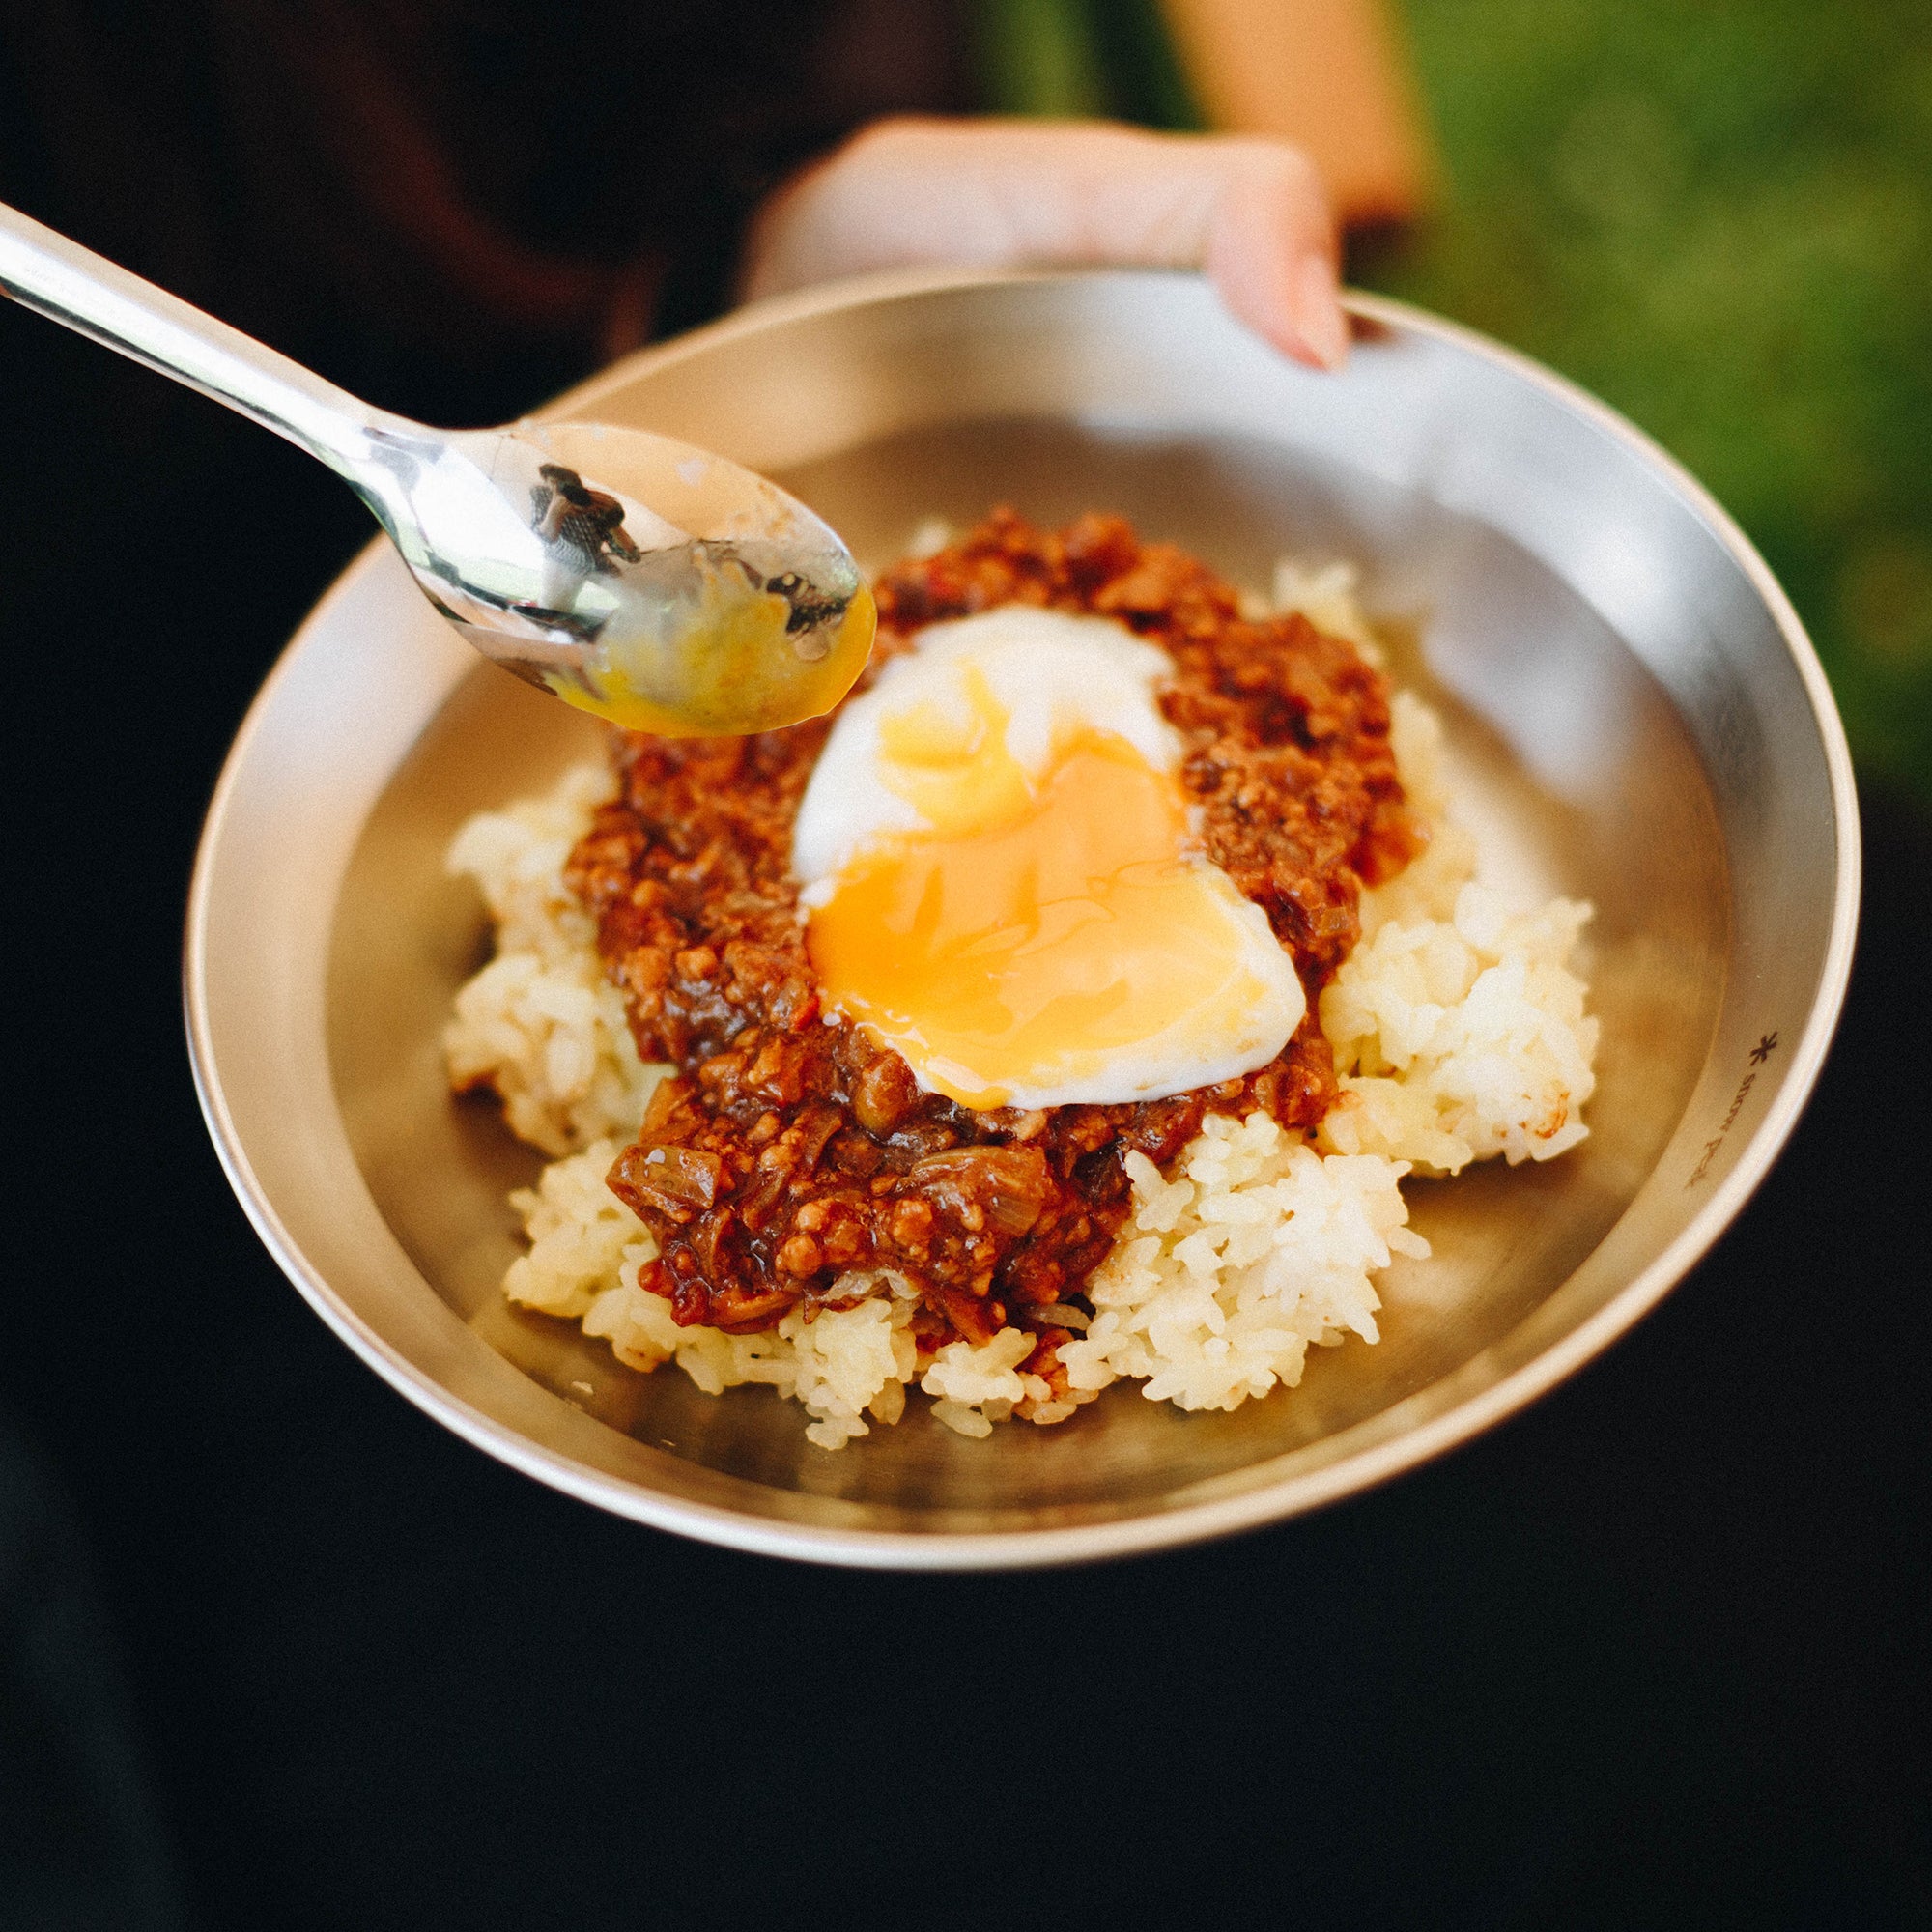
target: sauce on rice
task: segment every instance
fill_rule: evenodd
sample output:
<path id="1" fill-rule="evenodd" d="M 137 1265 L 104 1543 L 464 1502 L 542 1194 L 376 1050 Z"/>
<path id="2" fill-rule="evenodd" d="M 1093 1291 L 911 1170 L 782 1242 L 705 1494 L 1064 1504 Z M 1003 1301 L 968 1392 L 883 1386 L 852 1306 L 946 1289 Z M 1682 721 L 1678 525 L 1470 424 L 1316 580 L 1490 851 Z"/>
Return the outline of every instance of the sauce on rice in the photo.
<path id="1" fill-rule="evenodd" d="M 677 1068 L 656 1091 L 639 1138 L 618 1157 L 609 1182 L 658 1240 L 639 1286 L 668 1299 L 677 1321 L 741 1333 L 770 1327 L 794 1308 L 838 1307 L 841 1275 L 889 1268 L 918 1288 L 921 1351 L 1019 1326 L 1038 1337 L 1027 1371 L 1054 1379 L 1056 1345 L 1067 1332 L 1041 1312 L 1081 1288 L 1131 1210 L 1128 1153 L 1164 1165 L 1196 1134 L 1206 1114 L 1266 1114 L 1295 1132 L 1316 1126 L 1337 1094 L 1333 1062 L 1314 1007 L 1359 934 L 1358 892 L 1400 871 L 1424 839 L 1395 774 L 1387 683 L 1353 648 L 1296 614 L 1244 619 L 1233 588 L 1172 546 L 1141 544 L 1122 519 L 1091 515 L 1053 534 L 1002 510 L 959 543 L 882 579 L 874 669 L 924 625 L 1015 601 L 1119 620 L 1174 661 L 1160 707 L 1187 747 L 1181 778 L 1208 856 L 1265 915 L 1294 961 L 1311 1004 L 1307 1020 L 1269 1065 L 1205 1091 L 1136 1104 L 973 1111 L 919 1088 L 902 1058 L 820 1004 L 788 865 L 794 818 L 830 723 L 823 720 L 748 739 L 667 740 L 632 733 L 620 745 L 621 789 L 573 853 L 568 881 L 597 920 L 599 951 L 625 1002 L 640 1056 Z"/>

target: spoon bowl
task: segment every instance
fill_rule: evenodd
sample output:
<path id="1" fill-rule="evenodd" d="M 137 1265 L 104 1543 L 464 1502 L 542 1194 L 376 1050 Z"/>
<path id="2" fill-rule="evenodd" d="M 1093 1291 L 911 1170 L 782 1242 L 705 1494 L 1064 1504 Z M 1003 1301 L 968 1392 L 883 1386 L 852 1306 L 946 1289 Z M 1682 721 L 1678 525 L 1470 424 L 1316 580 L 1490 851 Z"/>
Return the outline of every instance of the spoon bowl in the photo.
<path id="1" fill-rule="evenodd" d="M 860 674 L 872 642 L 872 605 L 856 565 L 831 527 L 771 482 L 726 459 L 668 438 L 603 424 L 526 422 L 493 430 L 381 437 L 356 482 L 432 603 L 486 656 L 578 707 L 630 727 L 672 735 L 728 735 L 778 727 L 830 710 Z"/>

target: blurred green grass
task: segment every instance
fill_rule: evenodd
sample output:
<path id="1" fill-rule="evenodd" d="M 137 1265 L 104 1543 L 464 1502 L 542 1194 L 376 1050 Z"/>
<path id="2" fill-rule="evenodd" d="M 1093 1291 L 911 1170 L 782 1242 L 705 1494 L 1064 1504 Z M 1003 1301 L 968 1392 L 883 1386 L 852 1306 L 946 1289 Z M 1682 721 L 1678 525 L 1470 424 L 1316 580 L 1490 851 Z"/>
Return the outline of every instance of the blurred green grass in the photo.
<path id="1" fill-rule="evenodd" d="M 1742 523 L 1791 593 L 1831 673 L 1861 767 L 1932 799 L 1932 4 L 1910 0 L 1401 0 L 1446 176 L 1440 208 L 1409 234 L 1366 239 L 1350 252 L 1353 279 L 1463 321 L 1550 364 L 1612 403 L 1682 459 Z M 988 107 L 1016 112 L 1107 112 L 1166 127 L 1195 123 L 1153 0 L 978 0 L 981 92 Z"/>
<path id="2" fill-rule="evenodd" d="M 1916 0 L 1823 6 L 1812 0 L 1684 0 L 1634 6 L 1606 0 L 1406 0 L 1408 29 L 1446 166 L 1443 204 L 1430 222 L 1393 245 L 1371 242 L 1351 265 L 1359 281 L 1464 321 L 1549 363 L 1609 401 L 1679 456 L 1739 520 L 1791 593 L 1832 675 L 1861 766 L 1932 798 L 1932 9 Z"/>

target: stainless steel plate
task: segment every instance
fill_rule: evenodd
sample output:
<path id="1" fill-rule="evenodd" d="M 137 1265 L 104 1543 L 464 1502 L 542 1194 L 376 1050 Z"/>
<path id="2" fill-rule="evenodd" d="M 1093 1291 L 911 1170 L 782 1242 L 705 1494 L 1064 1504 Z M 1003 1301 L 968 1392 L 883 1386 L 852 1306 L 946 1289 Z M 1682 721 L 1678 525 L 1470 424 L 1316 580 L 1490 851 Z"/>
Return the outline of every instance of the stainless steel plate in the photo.
<path id="1" fill-rule="evenodd" d="M 1824 1055 L 1849 970 L 1859 863 L 1850 768 L 1826 684 L 1786 600 L 1732 524 L 1678 468 L 1602 406 L 1498 347 L 1394 304 L 1358 298 L 1355 356 L 1339 379 L 1293 369 L 1228 321 L 1202 281 L 1179 274 L 946 274 L 868 280 L 765 305 L 618 365 L 558 406 L 707 444 L 781 477 L 876 564 L 931 513 L 966 522 L 1002 499 L 1045 522 L 1110 507 L 1258 587 L 1281 554 L 1359 561 L 1368 601 L 1397 641 L 1398 672 L 1444 708 L 1462 791 L 1502 874 L 1596 902 L 1588 968 L 1605 1033 L 1590 1141 L 1554 1164 L 1415 1186 L 1413 1215 L 1437 1256 L 1386 1277 L 1384 1342 L 1320 1352 L 1300 1388 L 1224 1415 L 1183 1415 L 1120 1386 L 1065 1426 L 963 1440 L 920 1411 L 834 1456 L 805 1444 L 802 1412 L 758 1389 L 703 1398 L 673 1369 L 639 1378 L 560 1324 L 510 1313 L 496 1289 L 516 1243 L 502 1194 L 536 1171 L 487 1107 L 447 1099 L 436 1044 L 454 988 L 483 955 L 480 907 L 440 870 L 447 839 L 467 813 L 540 785 L 596 742 L 586 722 L 477 662 L 423 603 L 384 545 L 350 569 L 298 635 L 241 732 L 209 815 L 187 922 L 187 1004 L 192 1047 L 210 1126 L 244 1207 L 294 1282 L 353 1348 L 431 1414 L 531 1475 L 640 1520 L 753 1549 L 862 1564 L 934 1567 L 1056 1562 L 1160 1547 L 1283 1517 L 1384 1478 L 1520 1407 L 1605 1346 L 1662 1294 L 1732 1218 L 1787 1134 Z"/>

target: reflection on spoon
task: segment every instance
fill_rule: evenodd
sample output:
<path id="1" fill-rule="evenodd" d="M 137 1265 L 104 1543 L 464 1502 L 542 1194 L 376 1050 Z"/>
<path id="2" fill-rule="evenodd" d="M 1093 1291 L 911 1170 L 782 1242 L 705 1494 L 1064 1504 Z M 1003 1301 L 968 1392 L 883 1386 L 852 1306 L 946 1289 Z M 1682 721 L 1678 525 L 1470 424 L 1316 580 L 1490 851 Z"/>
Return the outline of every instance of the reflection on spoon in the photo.
<path id="1" fill-rule="evenodd" d="M 875 611 L 860 573 L 834 531 L 777 486 L 720 457 L 671 440 L 606 425 L 525 422 L 502 430 L 448 435 L 445 458 L 415 468 L 392 445 L 387 472 L 367 495 L 431 600 L 488 655 L 577 706 L 632 728 L 670 735 L 728 735 L 776 727 L 829 711 L 853 684 L 870 652 Z"/>
<path id="2" fill-rule="evenodd" d="M 627 726 L 670 735 L 730 735 L 784 725 L 828 711 L 859 676 L 870 648 L 876 613 L 852 557 L 827 525 L 775 485 L 723 457 L 646 432 L 594 424 L 526 422 L 489 431 L 440 432 L 372 408 L 259 343 L 10 209 L 0 207 L 0 287 L 26 305 L 231 406 L 325 461 L 358 491 L 394 541 L 426 596 L 486 655 L 576 706 Z"/>

